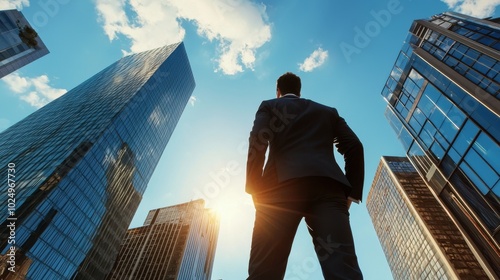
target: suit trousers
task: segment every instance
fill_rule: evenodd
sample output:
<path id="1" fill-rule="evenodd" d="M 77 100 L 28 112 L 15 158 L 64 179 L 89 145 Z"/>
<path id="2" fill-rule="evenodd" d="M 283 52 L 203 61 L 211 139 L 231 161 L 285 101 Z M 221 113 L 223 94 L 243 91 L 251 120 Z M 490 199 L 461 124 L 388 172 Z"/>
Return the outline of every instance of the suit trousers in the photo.
<path id="1" fill-rule="evenodd" d="M 256 211 L 250 255 L 248 280 L 278 280 L 284 278 L 288 259 L 294 237 L 300 221 L 304 217 L 325 279 L 345 279 L 354 280 L 363 278 L 357 259 L 349 219 L 346 192 L 342 184 L 330 178 L 324 177 L 303 177 L 295 179 L 288 180 L 262 192 L 252 195 Z"/>

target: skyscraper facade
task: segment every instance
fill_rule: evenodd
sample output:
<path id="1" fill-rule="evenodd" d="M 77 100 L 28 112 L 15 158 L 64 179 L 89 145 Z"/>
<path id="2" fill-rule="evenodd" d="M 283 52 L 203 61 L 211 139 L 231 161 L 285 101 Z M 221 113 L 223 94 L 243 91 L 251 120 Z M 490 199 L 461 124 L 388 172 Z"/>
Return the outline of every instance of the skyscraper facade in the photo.
<path id="1" fill-rule="evenodd" d="M 190 202 L 150 211 L 142 227 L 129 229 L 121 246 L 121 250 L 108 279 L 156 279 L 175 280 L 179 279 L 210 280 L 211 276 L 219 229 L 219 221 L 217 216 L 211 209 L 204 209 L 204 200 L 196 200 Z"/>
<path id="2" fill-rule="evenodd" d="M 27 21 L 21 12 L 14 10 L 5 10 L 0 12 L 0 78 L 1 78 L 11 73 L 37 59 L 49 53 L 47 48 L 36 32 Z"/>
<path id="3" fill-rule="evenodd" d="M 386 117 L 403 145 L 409 159 L 440 203 L 444 206 L 464 236 L 483 267 L 491 275 L 500 278 L 500 146 L 500 25 L 496 19 L 479 19 L 451 12 L 447 12 L 428 19 L 414 21 L 382 92 L 387 102 Z"/>
<path id="4" fill-rule="evenodd" d="M 383 157 L 378 168 L 366 202 L 367 208 L 392 272 L 394 279 L 478 279 L 489 279 L 487 275 L 457 227 L 441 205 L 435 198 L 423 179 L 406 157 Z"/>
<path id="5" fill-rule="evenodd" d="M 2 256 L 9 258 L 14 255 L 15 262 L 0 267 L 3 279 L 16 276 L 18 271 L 23 271 L 25 279 L 103 279 L 110 271 L 119 250 L 120 245 L 158 161 L 195 87 L 194 79 L 183 44 L 179 43 L 122 58 L 57 99 L 48 104 L 6 130 L 0 134 L 0 168 L 2 178 L 8 178 L 10 192 L 2 191 L 0 201 L 9 202 L 9 211 L 1 211 L 0 246 Z"/>

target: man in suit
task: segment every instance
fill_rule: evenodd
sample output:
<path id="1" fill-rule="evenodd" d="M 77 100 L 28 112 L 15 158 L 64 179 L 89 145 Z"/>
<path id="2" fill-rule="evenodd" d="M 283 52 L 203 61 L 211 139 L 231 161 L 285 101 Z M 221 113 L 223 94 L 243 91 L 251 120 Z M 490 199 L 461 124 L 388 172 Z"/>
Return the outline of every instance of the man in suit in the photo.
<path id="1" fill-rule="evenodd" d="M 249 264 L 249 276 L 246 280 L 276 280 L 284 278 L 288 257 L 297 228 L 302 218 L 305 218 L 325 279 L 362 279 L 362 274 L 360 270 L 355 252 L 348 211 L 352 201 L 359 203 L 361 199 L 364 179 L 364 163 L 363 146 L 356 135 L 339 115 L 336 109 L 300 97 L 301 79 L 290 71 L 277 79 L 277 98 L 262 102 L 256 114 L 253 127 L 250 133 L 246 180 L 246 191 L 252 195 L 256 210 Z M 338 152 L 344 156 L 345 166 L 345 175 L 335 161 L 333 147 L 335 143 Z M 266 152 L 269 147 L 268 157 L 264 168 Z"/>

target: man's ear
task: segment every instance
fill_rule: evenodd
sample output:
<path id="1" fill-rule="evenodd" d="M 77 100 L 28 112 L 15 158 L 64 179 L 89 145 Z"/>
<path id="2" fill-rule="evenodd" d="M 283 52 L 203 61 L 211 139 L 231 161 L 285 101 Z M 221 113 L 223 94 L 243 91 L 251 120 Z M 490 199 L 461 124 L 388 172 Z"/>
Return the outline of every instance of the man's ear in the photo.
<path id="1" fill-rule="evenodd" d="M 276 93 L 276 98 L 280 98 L 282 95 L 281 91 L 278 87 Z"/>

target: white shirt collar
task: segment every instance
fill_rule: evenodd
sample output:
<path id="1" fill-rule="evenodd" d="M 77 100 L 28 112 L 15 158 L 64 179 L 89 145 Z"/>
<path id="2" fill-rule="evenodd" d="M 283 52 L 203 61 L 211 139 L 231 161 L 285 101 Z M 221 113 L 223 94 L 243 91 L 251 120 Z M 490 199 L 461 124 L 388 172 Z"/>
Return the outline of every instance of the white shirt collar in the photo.
<path id="1" fill-rule="evenodd" d="M 298 97 L 298 96 L 292 93 L 288 93 L 286 94 L 281 96 L 281 97 L 290 96 Z"/>

